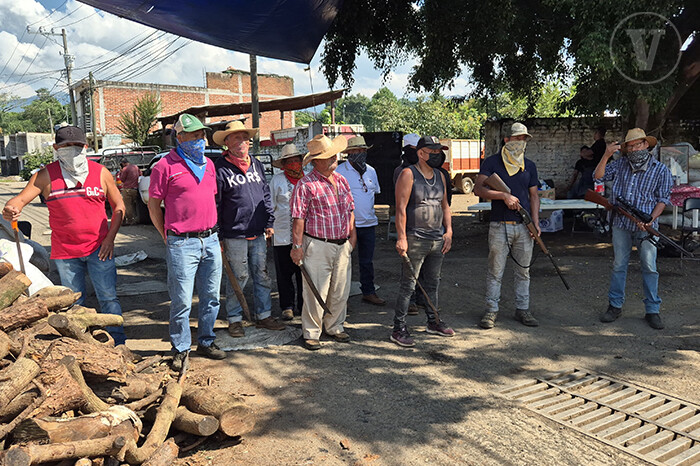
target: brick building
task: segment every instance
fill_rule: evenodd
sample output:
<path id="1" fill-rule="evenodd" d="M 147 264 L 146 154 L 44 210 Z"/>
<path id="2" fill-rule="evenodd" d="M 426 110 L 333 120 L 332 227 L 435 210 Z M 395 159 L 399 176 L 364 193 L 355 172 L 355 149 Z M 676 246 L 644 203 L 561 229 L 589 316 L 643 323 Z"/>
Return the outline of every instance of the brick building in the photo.
<path id="1" fill-rule="evenodd" d="M 86 132 L 92 132 L 91 104 L 91 96 L 94 104 L 96 134 L 102 137 L 104 147 L 121 144 L 122 135 L 118 128 L 119 119 L 121 114 L 131 111 L 136 101 L 148 92 L 154 92 L 161 98 L 162 108 L 160 116 L 176 113 L 193 106 L 246 102 L 251 101 L 250 84 L 250 74 L 245 71 L 230 69 L 223 72 L 206 72 L 206 87 L 103 81 L 96 81 L 91 95 L 88 80 L 83 80 L 72 86 L 76 96 L 78 123 Z M 292 78 L 285 76 L 258 74 L 258 91 L 260 101 L 294 96 L 294 84 Z M 271 130 L 294 126 L 294 112 L 286 112 L 282 122 L 278 112 L 260 114 L 261 139 L 269 137 Z M 246 115 L 233 115 L 208 119 L 206 123 L 217 121 L 247 118 L 246 125 L 250 127 L 250 114 Z M 153 130 L 161 129 L 155 126 Z"/>

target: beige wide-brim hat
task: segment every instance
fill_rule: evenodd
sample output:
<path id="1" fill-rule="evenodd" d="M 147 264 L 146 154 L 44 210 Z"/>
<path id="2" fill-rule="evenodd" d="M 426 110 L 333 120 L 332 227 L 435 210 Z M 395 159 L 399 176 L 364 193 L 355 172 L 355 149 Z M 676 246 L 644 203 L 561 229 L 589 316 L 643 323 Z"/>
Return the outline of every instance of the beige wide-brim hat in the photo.
<path id="1" fill-rule="evenodd" d="M 374 146 L 367 146 L 366 142 L 363 136 L 357 136 L 350 138 L 347 142 L 347 148 L 342 152 L 346 152 L 353 149 L 363 149 L 367 150 Z"/>
<path id="2" fill-rule="evenodd" d="M 303 164 L 304 166 L 314 159 L 326 159 L 334 156 L 343 151 L 347 146 L 347 139 L 343 136 L 338 136 L 332 140 L 324 135 L 317 135 L 307 143 L 307 147 L 310 151 L 304 155 Z"/>
<path id="3" fill-rule="evenodd" d="M 528 141 L 532 139 L 532 135 L 528 133 L 528 129 L 527 128 L 524 124 L 516 122 L 512 124 L 510 134 L 510 138 L 523 135 L 527 136 Z"/>
<path id="4" fill-rule="evenodd" d="M 626 152 L 627 143 L 637 140 L 644 139 L 648 142 L 649 146 L 649 150 L 656 146 L 657 142 L 658 142 L 656 138 L 652 136 L 647 136 L 644 130 L 640 128 L 633 128 L 628 131 L 625 138 L 624 142 L 622 143 L 621 150 L 624 152 Z"/>
<path id="5" fill-rule="evenodd" d="M 290 158 L 295 157 L 303 157 L 303 154 L 299 152 L 295 144 L 290 143 L 283 146 L 280 157 L 272 162 L 272 166 L 282 169 L 283 167 L 283 161 Z"/>
<path id="6" fill-rule="evenodd" d="M 225 145 L 225 140 L 227 136 L 233 133 L 240 132 L 246 132 L 249 138 L 254 138 L 258 133 L 259 129 L 255 128 L 249 129 L 245 127 L 242 121 L 234 121 L 227 124 L 224 130 L 216 131 L 213 135 L 213 139 L 215 143 L 221 146 Z"/>

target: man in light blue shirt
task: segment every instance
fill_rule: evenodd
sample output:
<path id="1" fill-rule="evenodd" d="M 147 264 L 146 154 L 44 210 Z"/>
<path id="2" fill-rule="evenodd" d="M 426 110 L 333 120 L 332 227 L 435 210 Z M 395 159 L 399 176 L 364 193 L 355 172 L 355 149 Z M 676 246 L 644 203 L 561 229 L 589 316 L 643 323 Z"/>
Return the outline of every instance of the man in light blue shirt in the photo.
<path id="1" fill-rule="evenodd" d="M 343 152 L 347 154 L 347 163 L 340 164 L 335 171 L 347 179 L 355 204 L 355 220 L 357 235 L 357 244 L 359 259 L 361 291 L 363 295 L 362 300 L 373 305 L 382 306 L 386 304 L 385 300 L 377 296 L 374 283 L 374 276 L 373 259 L 376 235 L 375 231 L 378 221 L 374 207 L 375 195 L 380 193 L 380 187 L 375 169 L 366 163 L 367 151 L 372 147 L 366 145 L 365 139 L 360 135 L 349 139 L 347 149 Z"/>

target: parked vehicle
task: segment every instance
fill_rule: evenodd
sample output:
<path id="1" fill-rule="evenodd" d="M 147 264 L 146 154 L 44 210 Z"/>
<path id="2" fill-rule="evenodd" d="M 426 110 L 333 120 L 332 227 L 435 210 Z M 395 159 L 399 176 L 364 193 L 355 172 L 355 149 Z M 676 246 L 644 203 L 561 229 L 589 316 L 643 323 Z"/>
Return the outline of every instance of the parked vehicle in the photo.
<path id="1" fill-rule="evenodd" d="M 449 173 L 454 187 L 460 192 L 466 194 L 471 193 L 474 187 L 475 180 L 479 172 L 484 148 L 484 141 L 480 140 L 464 139 L 442 139 L 439 141 L 450 149 L 446 153 L 446 160 L 443 166 Z"/>
<path id="2" fill-rule="evenodd" d="M 103 165 L 112 173 L 118 172 L 121 169 L 120 162 L 123 158 L 127 159 L 129 162 L 137 166 L 142 170 L 148 167 L 151 161 L 160 151 L 160 146 L 142 146 L 144 147 L 122 148 L 112 148 L 104 149 L 98 162 Z"/>

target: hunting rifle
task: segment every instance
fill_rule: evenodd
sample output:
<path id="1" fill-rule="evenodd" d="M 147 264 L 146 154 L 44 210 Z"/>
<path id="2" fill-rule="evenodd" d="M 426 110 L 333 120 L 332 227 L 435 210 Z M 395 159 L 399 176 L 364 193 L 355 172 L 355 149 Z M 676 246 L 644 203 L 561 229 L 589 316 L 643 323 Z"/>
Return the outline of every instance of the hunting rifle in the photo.
<path id="1" fill-rule="evenodd" d="M 526 226 L 544 254 L 550 259 L 557 273 L 568 291 L 570 287 L 560 270 L 552 255 L 546 247 L 538 233 L 538 231 L 529 212 L 518 203 L 518 207 L 517 211 L 521 215 L 523 223 Z M 511 192 L 510 188 L 505 184 L 498 174 L 494 173 L 485 180 L 485 183 L 494 190 L 510 194 Z"/>
<path id="2" fill-rule="evenodd" d="M 602 206 L 607 210 L 611 210 L 616 213 L 628 218 L 636 224 L 642 223 L 644 226 L 643 230 L 649 234 L 642 240 L 647 240 L 657 248 L 662 248 L 661 242 L 667 244 L 679 251 L 683 255 L 694 257 L 693 253 L 686 250 L 670 238 L 649 225 L 652 221 L 651 215 L 641 211 L 632 205 L 622 196 L 617 197 L 618 206 L 611 204 L 608 199 L 592 190 L 589 189 L 585 194 L 584 199 Z"/>

